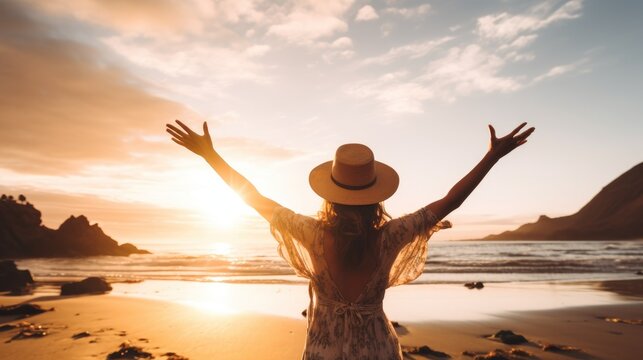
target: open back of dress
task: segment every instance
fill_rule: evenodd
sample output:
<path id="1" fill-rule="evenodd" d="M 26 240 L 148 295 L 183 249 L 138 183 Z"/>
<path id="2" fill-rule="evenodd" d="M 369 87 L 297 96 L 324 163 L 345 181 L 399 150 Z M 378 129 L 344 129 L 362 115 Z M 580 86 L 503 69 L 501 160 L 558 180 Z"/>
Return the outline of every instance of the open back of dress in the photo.
<path id="1" fill-rule="evenodd" d="M 322 239 L 324 234 L 321 223 L 317 219 L 295 213 L 287 208 L 281 207 L 275 211 L 271 224 L 271 231 L 279 244 L 278 251 L 298 275 L 310 279 L 309 288 L 311 299 L 308 311 L 308 329 L 303 358 L 308 360 L 345 359 L 401 359 L 402 355 L 397 336 L 382 307 L 385 291 L 389 287 L 404 284 L 414 280 L 422 273 L 427 256 L 428 240 L 433 233 L 440 229 L 450 227 L 450 222 L 440 222 L 427 206 L 415 212 L 387 222 L 381 230 L 379 245 L 380 261 L 372 277 L 354 302 L 346 301 L 332 279 L 325 260 Z"/>

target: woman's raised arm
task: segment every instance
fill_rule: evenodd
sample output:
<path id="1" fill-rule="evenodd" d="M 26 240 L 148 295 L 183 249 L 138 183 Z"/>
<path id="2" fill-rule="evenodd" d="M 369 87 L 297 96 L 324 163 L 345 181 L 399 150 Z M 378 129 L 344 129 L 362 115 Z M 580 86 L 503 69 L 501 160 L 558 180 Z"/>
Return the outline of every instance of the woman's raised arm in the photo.
<path id="1" fill-rule="evenodd" d="M 280 206 L 278 203 L 260 194 L 253 184 L 229 165 L 214 149 L 206 121 L 203 124 L 204 135 L 200 135 L 196 133 L 180 121 L 176 119 L 176 123 L 184 130 L 182 130 L 171 124 L 167 124 L 166 130 L 172 137 L 172 141 L 182 146 L 205 159 L 208 163 L 222 179 L 230 187 L 250 206 L 254 208 L 263 218 L 270 222 L 275 209 Z"/>
<path id="2" fill-rule="evenodd" d="M 536 129 L 532 127 L 520 133 L 518 132 L 527 124 L 524 122 L 507 135 L 497 139 L 494 127 L 489 124 L 490 138 L 491 136 L 489 150 L 478 164 L 464 177 L 457 183 L 456 183 L 445 197 L 429 205 L 430 210 L 440 219 L 445 217 L 454 210 L 458 208 L 478 185 L 498 160 L 526 142 L 528 137 Z"/>

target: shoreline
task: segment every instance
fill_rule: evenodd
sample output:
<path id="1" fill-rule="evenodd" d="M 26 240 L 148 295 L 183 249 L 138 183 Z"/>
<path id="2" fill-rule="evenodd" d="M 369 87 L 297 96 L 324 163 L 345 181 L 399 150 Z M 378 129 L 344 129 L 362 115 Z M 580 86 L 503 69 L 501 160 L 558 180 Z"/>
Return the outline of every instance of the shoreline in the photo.
<path id="1" fill-rule="evenodd" d="M 285 307 L 294 316 L 280 316 L 254 312 L 228 312 L 167 300 L 113 294 L 66 297 L 51 295 L 21 296 L 0 296 L 0 305 L 28 302 L 56 310 L 22 319 L 0 317 L 0 326 L 25 321 L 48 326 L 50 334 L 42 338 L 11 341 L 0 346 L 0 358 L 41 359 L 45 355 L 50 358 L 103 359 L 126 340 L 161 359 L 165 353 L 173 352 L 190 359 L 300 359 L 305 339 L 306 321 L 299 313 L 304 307 L 295 298 Z M 414 313 L 451 310 L 466 315 L 415 321 L 404 320 L 393 314 L 401 312 L 386 301 L 388 318 L 401 323 L 397 329 L 401 344 L 407 346 L 427 345 L 435 350 L 446 352 L 454 359 L 473 359 L 462 355 L 463 351 L 485 352 L 512 347 L 483 337 L 502 329 L 509 329 L 525 336 L 531 343 L 513 347 L 528 351 L 543 360 L 576 358 L 587 359 L 637 359 L 643 349 L 640 339 L 643 334 L 643 326 L 605 321 L 602 317 L 642 320 L 643 316 L 643 279 L 612 282 L 592 282 L 582 285 L 568 285 L 583 296 L 602 294 L 608 302 L 598 305 L 568 306 L 536 310 L 507 309 L 489 314 L 473 314 L 486 311 L 482 308 L 466 310 L 452 300 L 447 306 L 433 300 L 441 295 L 448 300 L 453 294 L 462 294 L 480 304 L 500 301 L 498 296 L 509 296 L 508 303 L 519 302 L 537 293 L 545 297 L 559 297 L 564 305 L 567 301 L 565 285 L 555 284 L 549 290 L 546 283 L 532 289 L 516 283 L 476 290 L 461 291 L 460 286 L 435 286 L 431 288 L 434 299 L 427 298 L 419 291 L 424 285 L 400 287 L 400 292 L 423 298 L 424 306 L 415 306 Z M 582 353 L 562 354 L 542 351 L 537 343 L 553 343 L 582 348 Z M 249 297 L 248 302 L 260 302 L 260 295 L 251 291 L 240 295 Z M 0 340 L 7 341 L 16 331 L 0 331 Z M 88 331 L 89 336 L 74 340 L 72 335 Z M 300 292 L 298 286 L 291 286 L 293 293 L 281 294 L 287 297 Z M 418 354 L 409 359 L 427 359 Z M 605 295 L 607 289 L 613 292 L 613 297 Z M 450 294 L 439 291 L 455 291 Z M 302 299 L 307 302 L 307 293 Z"/>

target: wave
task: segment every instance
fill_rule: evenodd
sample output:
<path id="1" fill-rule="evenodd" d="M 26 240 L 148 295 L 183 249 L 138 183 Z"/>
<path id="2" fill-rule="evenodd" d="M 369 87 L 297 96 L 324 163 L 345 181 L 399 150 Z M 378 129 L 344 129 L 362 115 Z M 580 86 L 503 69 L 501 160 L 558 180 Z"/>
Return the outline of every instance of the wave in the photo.
<path id="1" fill-rule="evenodd" d="M 616 245 L 597 242 L 533 242 L 513 243 L 502 242 L 446 243 L 432 244 L 424 270 L 424 274 L 432 274 L 434 281 L 449 281 L 452 274 L 498 274 L 495 278 L 515 279 L 511 274 L 522 274 L 522 279 L 536 278 L 558 273 L 564 278 L 574 279 L 575 274 L 632 274 L 643 268 L 643 242 L 623 242 Z M 20 267 L 30 269 L 37 280 L 49 280 L 74 279 L 90 276 L 102 276 L 119 281 L 132 280 L 173 280 L 243 282 L 264 283 L 294 281 L 294 272 L 272 249 L 264 251 L 253 249 L 230 256 L 218 255 L 201 255 L 172 253 L 116 257 L 104 256 L 78 259 L 30 259 L 17 261 Z"/>

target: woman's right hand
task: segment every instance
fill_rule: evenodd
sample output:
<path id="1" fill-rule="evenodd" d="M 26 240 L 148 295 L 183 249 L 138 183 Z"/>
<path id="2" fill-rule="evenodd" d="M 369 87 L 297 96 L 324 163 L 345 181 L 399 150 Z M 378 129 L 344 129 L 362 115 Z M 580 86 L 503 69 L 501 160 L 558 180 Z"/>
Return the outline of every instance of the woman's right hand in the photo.
<path id="1" fill-rule="evenodd" d="M 184 131 L 171 124 L 166 124 L 166 131 L 172 136 L 171 140 L 198 155 L 204 157 L 214 152 L 211 138 L 208 129 L 207 122 L 203 122 L 203 128 L 204 134 L 200 135 L 191 130 L 191 129 L 180 121 L 176 119 L 176 122 Z"/>
<path id="2" fill-rule="evenodd" d="M 490 143 L 489 152 L 494 158 L 499 159 L 506 155 L 518 147 L 527 142 L 527 139 L 536 128 L 532 127 L 519 134 L 517 133 L 528 123 L 524 122 L 506 136 L 499 138 L 496 137 L 495 129 L 492 125 L 488 125 L 490 133 Z"/>

